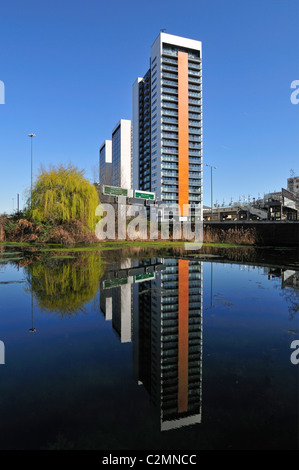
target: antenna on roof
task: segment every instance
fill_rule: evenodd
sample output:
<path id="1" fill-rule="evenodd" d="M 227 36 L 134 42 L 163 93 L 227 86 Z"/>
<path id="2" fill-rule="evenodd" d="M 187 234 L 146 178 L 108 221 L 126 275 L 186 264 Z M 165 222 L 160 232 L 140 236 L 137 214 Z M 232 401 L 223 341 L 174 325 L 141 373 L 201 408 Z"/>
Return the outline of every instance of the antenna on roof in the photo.
<path id="1" fill-rule="evenodd" d="M 161 31 L 159 32 L 165 32 L 167 30 L 164 28 L 159 30 Z"/>

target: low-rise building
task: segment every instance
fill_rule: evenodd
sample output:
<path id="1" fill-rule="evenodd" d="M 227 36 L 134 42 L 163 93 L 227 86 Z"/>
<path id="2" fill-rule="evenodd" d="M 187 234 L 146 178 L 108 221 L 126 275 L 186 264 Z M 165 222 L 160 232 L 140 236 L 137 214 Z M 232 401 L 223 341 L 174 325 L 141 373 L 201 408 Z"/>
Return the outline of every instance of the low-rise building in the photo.
<path id="1" fill-rule="evenodd" d="M 110 140 L 105 140 L 100 149 L 99 158 L 99 180 L 101 184 L 113 185 L 112 184 L 112 141 Z"/>
<path id="2" fill-rule="evenodd" d="M 112 131 L 112 140 L 105 140 L 100 149 L 99 182 L 102 185 L 110 185 L 121 188 L 130 189 L 132 188 L 132 128 L 130 120 L 121 119 Z"/>

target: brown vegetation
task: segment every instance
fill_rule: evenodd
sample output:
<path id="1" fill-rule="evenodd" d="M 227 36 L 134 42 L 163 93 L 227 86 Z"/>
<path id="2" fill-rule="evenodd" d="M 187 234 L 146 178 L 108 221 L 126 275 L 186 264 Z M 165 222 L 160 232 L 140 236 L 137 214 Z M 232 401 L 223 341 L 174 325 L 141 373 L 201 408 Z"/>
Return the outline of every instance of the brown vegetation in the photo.
<path id="1" fill-rule="evenodd" d="M 80 221 L 73 220 L 60 225 L 61 224 L 39 224 L 33 223 L 24 218 L 18 219 L 4 217 L 0 217 L 0 241 L 15 242 L 30 242 L 53 243 L 65 244 L 86 243 L 92 243 L 97 241 L 95 235 L 89 231 L 85 225 Z"/>
<path id="2" fill-rule="evenodd" d="M 241 226 L 239 229 L 233 228 L 226 230 L 207 227 L 204 230 L 204 243 L 222 243 L 242 245 L 255 245 L 257 242 L 257 236 L 255 228 L 250 228 L 245 229 Z"/>
<path id="3" fill-rule="evenodd" d="M 80 220 L 71 220 L 62 224 L 54 223 L 38 223 L 31 222 L 24 218 L 10 218 L 2 216 L 0 219 L 0 241 L 17 242 L 31 242 L 69 244 L 84 243 L 88 244 L 100 241 Z M 238 245 L 256 245 L 258 240 L 256 232 L 254 228 L 232 228 L 227 230 L 208 227 L 204 227 L 203 234 L 203 243 L 214 243 Z M 169 241 L 178 241 L 178 239 L 173 239 L 172 229 L 170 231 Z M 159 227 L 158 236 L 158 240 L 162 241 L 161 232 L 161 227 Z M 147 240 L 150 241 L 150 233 L 148 227 L 147 234 Z M 136 241 L 146 241 L 146 239 L 137 237 Z M 188 241 L 182 236 L 181 241 Z M 116 232 L 116 240 L 118 239 Z"/>

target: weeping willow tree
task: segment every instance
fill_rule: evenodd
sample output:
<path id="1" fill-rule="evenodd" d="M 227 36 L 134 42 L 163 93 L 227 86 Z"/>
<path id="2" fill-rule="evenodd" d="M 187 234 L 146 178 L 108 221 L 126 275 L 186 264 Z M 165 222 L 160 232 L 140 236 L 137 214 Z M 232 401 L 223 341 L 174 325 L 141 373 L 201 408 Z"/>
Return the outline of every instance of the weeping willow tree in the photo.
<path id="1" fill-rule="evenodd" d="M 27 285 L 26 290 L 32 292 L 36 300 L 38 306 L 47 313 L 54 312 L 61 316 L 69 315 L 70 316 L 80 311 L 84 311 L 84 306 L 96 297 L 99 287 L 99 282 L 104 273 L 104 265 L 99 255 L 95 253 L 80 253 L 74 258 L 45 258 L 28 265 L 25 269 L 27 281 Z"/>
<path id="2" fill-rule="evenodd" d="M 99 198 L 96 188 L 83 176 L 83 172 L 71 165 L 64 167 L 63 165 L 46 170 L 42 170 L 38 176 L 28 203 L 30 217 L 33 222 L 40 223 L 48 222 L 62 224 L 74 220 L 81 220 L 90 230 L 94 229 L 96 223 L 95 210 L 99 203 Z"/>

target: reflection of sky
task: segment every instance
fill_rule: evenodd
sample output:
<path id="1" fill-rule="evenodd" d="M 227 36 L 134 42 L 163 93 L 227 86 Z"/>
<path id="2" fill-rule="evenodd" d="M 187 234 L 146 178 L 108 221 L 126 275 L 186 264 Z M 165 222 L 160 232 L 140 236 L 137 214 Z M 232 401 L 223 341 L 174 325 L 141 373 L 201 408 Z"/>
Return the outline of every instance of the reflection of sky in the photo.
<path id="1" fill-rule="evenodd" d="M 278 278 L 269 280 L 262 268 L 247 267 L 236 265 L 213 263 L 213 305 L 217 303 L 217 310 L 225 309 L 226 315 L 224 318 L 249 324 L 256 325 L 255 319 L 258 319 L 260 327 L 264 327 L 264 321 L 268 321 L 271 317 L 271 324 L 288 319 L 288 311 L 286 302 L 282 297 L 280 291 L 281 280 Z M 210 307 L 210 302 L 209 298 L 211 282 L 211 263 L 204 263 L 204 285 L 205 307 Z M 229 310 L 225 308 L 225 304 L 217 301 L 218 297 L 232 304 Z"/>
<path id="2" fill-rule="evenodd" d="M 239 336 L 253 334 L 256 339 L 259 334 L 266 340 L 270 334 L 280 337 L 290 329 L 294 330 L 298 329 L 298 316 L 290 320 L 288 306 L 281 294 L 280 279 L 269 279 L 261 268 L 252 268 L 236 265 L 213 263 L 213 290 L 212 309 L 210 308 L 211 278 L 211 263 L 203 263 L 203 272 L 204 285 L 203 289 L 204 301 L 203 307 L 204 319 L 204 339 L 208 334 L 214 336 L 218 330 L 230 334 L 234 333 Z M 18 270 L 16 266 L 8 265 L 2 265 L 0 271 L 0 300 L 1 304 L 0 321 L 0 338 L 8 344 L 15 341 L 28 343 L 28 330 L 31 325 L 31 298 L 30 293 L 25 291 L 27 285 L 22 267 Z M 103 320 L 100 314 L 95 312 L 91 302 L 87 308 L 87 314 L 80 313 L 73 315 L 71 319 L 62 319 L 54 314 L 45 314 L 35 305 L 34 310 L 34 326 L 38 331 L 36 341 L 58 335 L 64 337 L 70 333 L 88 334 L 94 327 L 95 320 L 100 325 L 99 332 L 110 332 L 111 325 Z"/>
<path id="3" fill-rule="evenodd" d="M 211 309 L 211 263 L 204 263 L 204 285 L 203 289 L 204 297 L 204 343 L 205 351 L 211 346 L 215 354 L 220 354 L 221 349 L 230 350 L 232 354 L 241 354 L 245 357 L 254 356 L 258 359 L 267 349 L 271 349 L 276 358 L 289 364 L 290 344 L 295 336 L 287 330 L 297 330 L 297 336 L 299 335 L 298 324 L 299 318 L 295 316 L 291 321 L 287 303 L 281 294 L 281 278 L 268 279 L 262 268 L 213 263 L 213 274 L 212 285 L 213 292 Z"/>
<path id="4" fill-rule="evenodd" d="M 0 339 L 5 342 L 6 358 L 5 375 L 13 376 L 14 371 L 22 375 L 22 371 L 32 370 L 29 375 L 40 373 L 46 376 L 46 370 L 50 373 L 53 367 L 59 370 L 84 361 L 88 358 L 96 356 L 99 363 L 104 368 L 103 373 L 107 373 L 107 368 L 117 356 L 117 360 L 124 367 L 130 364 L 130 352 L 124 348 L 116 341 L 110 325 L 106 323 L 101 313 L 94 308 L 92 301 L 87 305 L 85 313 L 79 312 L 70 318 L 66 315 L 63 319 L 54 313 L 43 313 L 34 301 L 33 318 L 33 323 L 36 333 L 29 333 L 32 323 L 31 297 L 30 291 L 24 292 L 28 287 L 28 283 L 1 284 L 4 280 L 17 281 L 24 280 L 23 268 L 18 271 L 16 267 L 9 265 L 5 271 L 0 274 L 0 300 L 1 304 L 0 319 Z M 106 354 L 109 348 L 109 355 Z"/>
<path id="5" fill-rule="evenodd" d="M 31 326 L 31 296 L 25 289 L 23 269 L 9 265 L 0 267 L 0 338 L 6 345 L 6 365 L 0 367 L 0 393 L 2 398 L 0 431 L 10 421 L 11 429 L 5 433 L 7 441 L 16 439 L 19 445 L 26 439 L 20 425 L 20 415 L 28 430 L 28 438 L 41 444 L 55 441 L 58 430 L 68 435 L 68 425 L 74 428 L 75 439 L 82 438 L 80 430 L 86 428 L 95 435 L 96 447 L 102 439 L 104 448 L 111 448 L 111 441 L 116 447 L 124 443 L 132 448 L 140 439 L 140 445 L 151 445 L 155 448 L 200 448 L 202 441 L 207 448 L 230 435 L 232 426 L 241 428 L 247 414 L 259 424 L 274 422 L 273 429 L 279 428 L 281 416 L 285 416 L 285 428 L 292 435 L 296 411 L 298 387 L 296 380 L 296 368 L 290 362 L 290 343 L 297 336 L 287 333 L 289 329 L 298 330 L 298 317 L 290 321 L 288 306 L 281 294 L 280 279 L 269 280 L 262 270 L 227 264 L 213 263 L 213 307 L 210 309 L 211 263 L 203 263 L 203 403 L 203 419 L 200 425 L 161 436 L 153 425 L 147 392 L 134 381 L 132 367 L 132 343 L 122 344 L 98 308 L 98 303 L 93 300 L 85 308 L 85 312 L 63 317 L 52 313 L 44 313 L 34 306 L 34 325 L 37 333 L 28 333 Z M 266 439 L 272 436 L 267 423 L 261 430 Z M 277 423 L 271 413 L 276 406 Z M 1 284 L 8 281 L 18 281 L 14 284 Z M 126 431 L 130 422 L 130 434 Z M 214 419 L 218 427 L 215 432 Z"/>

